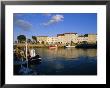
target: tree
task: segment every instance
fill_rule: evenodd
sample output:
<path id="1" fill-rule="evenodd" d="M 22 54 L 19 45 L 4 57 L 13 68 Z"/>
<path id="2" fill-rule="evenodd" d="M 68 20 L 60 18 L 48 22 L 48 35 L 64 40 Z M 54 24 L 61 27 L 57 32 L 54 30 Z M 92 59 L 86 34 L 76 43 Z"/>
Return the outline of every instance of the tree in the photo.
<path id="1" fill-rule="evenodd" d="M 17 36 L 17 39 L 19 43 L 22 43 L 26 41 L 26 36 L 24 35 L 21 35 Z"/>
<path id="2" fill-rule="evenodd" d="M 37 44 L 40 44 L 39 40 L 38 42 L 37 40 Z"/>
<path id="3" fill-rule="evenodd" d="M 84 37 L 88 37 L 88 34 L 85 34 Z"/>
<path id="4" fill-rule="evenodd" d="M 42 44 L 44 44 L 44 41 L 42 41 Z"/>
<path id="5" fill-rule="evenodd" d="M 71 41 L 71 45 L 73 45 L 73 41 Z"/>
<path id="6" fill-rule="evenodd" d="M 31 39 L 27 39 L 27 43 L 31 43 Z"/>
<path id="7" fill-rule="evenodd" d="M 17 41 L 14 41 L 15 44 L 17 44 Z"/>
<path id="8" fill-rule="evenodd" d="M 37 40 L 36 36 L 32 36 L 33 42 L 36 43 L 37 41 Z"/>
<path id="9" fill-rule="evenodd" d="M 82 44 L 87 44 L 87 41 L 82 41 Z"/>

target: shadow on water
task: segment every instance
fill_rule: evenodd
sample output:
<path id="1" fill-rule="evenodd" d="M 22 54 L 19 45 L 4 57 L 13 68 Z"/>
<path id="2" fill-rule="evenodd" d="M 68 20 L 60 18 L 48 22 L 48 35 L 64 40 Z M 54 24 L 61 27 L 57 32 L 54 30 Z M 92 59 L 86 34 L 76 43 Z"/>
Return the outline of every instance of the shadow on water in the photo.
<path id="1" fill-rule="evenodd" d="M 35 70 L 34 69 L 35 67 L 41 63 L 41 61 L 34 62 L 30 63 L 26 61 L 16 61 L 14 65 L 14 75 L 37 75 L 39 73 Z"/>

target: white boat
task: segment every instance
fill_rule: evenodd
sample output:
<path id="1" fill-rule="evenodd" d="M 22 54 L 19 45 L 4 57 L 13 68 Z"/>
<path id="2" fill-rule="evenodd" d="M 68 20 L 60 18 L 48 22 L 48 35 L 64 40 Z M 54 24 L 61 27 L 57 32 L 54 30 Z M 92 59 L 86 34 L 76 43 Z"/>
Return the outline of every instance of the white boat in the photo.
<path id="1" fill-rule="evenodd" d="M 68 45 L 64 47 L 69 48 L 75 47 L 76 46 L 72 46 Z"/>
<path id="2" fill-rule="evenodd" d="M 30 52 L 30 57 L 31 55 L 30 59 L 32 60 L 29 61 L 37 61 L 42 59 L 38 54 L 37 56 L 34 49 L 31 49 Z"/>

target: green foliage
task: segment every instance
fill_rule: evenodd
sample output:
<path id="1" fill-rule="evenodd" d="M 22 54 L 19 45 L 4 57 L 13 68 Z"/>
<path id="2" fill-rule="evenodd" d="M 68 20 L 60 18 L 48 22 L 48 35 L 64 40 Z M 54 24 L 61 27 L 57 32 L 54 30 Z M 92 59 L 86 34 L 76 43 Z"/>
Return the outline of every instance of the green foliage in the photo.
<path id="1" fill-rule="evenodd" d="M 42 41 L 42 44 L 44 44 L 44 41 Z"/>
<path id="2" fill-rule="evenodd" d="M 87 41 L 83 41 L 82 44 L 87 44 Z"/>
<path id="3" fill-rule="evenodd" d="M 88 34 L 85 34 L 84 37 L 88 37 Z"/>
<path id="4" fill-rule="evenodd" d="M 76 42 L 75 44 L 72 40 L 71 42 L 71 46 L 77 45 L 76 44 Z"/>
<path id="5" fill-rule="evenodd" d="M 24 43 L 26 40 L 26 36 L 24 35 L 21 35 L 17 36 L 17 39 L 19 43 Z"/>
<path id="6" fill-rule="evenodd" d="M 31 43 L 32 42 L 31 39 L 27 39 L 27 43 Z"/>
<path id="7" fill-rule="evenodd" d="M 33 42 L 36 43 L 37 43 L 37 39 L 36 36 L 32 36 Z"/>

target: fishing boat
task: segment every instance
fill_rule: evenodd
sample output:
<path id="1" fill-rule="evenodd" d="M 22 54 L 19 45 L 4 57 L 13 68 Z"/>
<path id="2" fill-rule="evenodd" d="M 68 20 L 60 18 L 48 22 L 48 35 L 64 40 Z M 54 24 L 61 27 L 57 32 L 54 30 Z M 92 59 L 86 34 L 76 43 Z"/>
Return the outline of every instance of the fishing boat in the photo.
<path id="1" fill-rule="evenodd" d="M 31 49 L 29 53 L 28 54 L 27 43 L 27 37 L 26 39 L 25 50 L 23 50 L 25 51 L 21 50 L 20 54 L 23 53 L 24 53 L 24 57 L 25 56 L 24 58 L 21 54 L 20 57 L 17 52 L 14 50 L 14 73 L 19 74 L 31 74 L 32 72 L 32 70 L 29 66 L 32 64 L 37 64 L 41 63 L 41 57 L 37 54 L 36 54 L 34 49 Z"/>
<path id="2" fill-rule="evenodd" d="M 41 60 L 42 58 L 38 54 L 35 54 L 35 50 L 33 49 L 30 52 L 26 59 L 26 57 L 24 58 L 22 56 L 19 57 L 16 55 L 16 53 L 14 53 L 14 65 L 21 65 L 21 64 L 24 65 L 28 63 L 28 64 L 33 64 L 33 63 L 35 64 L 35 63 L 38 63 L 41 62 Z M 22 52 L 23 52 L 23 51 Z M 27 60 L 26 60 L 27 59 Z"/>
<path id="3" fill-rule="evenodd" d="M 41 61 L 42 58 L 37 54 L 36 54 L 34 49 L 32 49 L 30 50 L 29 63 L 36 63 L 40 61 Z"/>
<path id="4" fill-rule="evenodd" d="M 27 49 L 27 43 L 26 41 L 26 45 L 25 48 L 26 46 L 25 50 L 20 50 L 20 51 L 19 55 L 16 51 L 15 49 L 14 52 L 14 65 L 18 65 L 25 64 L 23 65 L 28 64 L 37 63 L 41 62 L 41 58 L 42 59 L 37 53 L 36 55 L 35 49 L 31 48 L 33 49 Z M 26 55 L 26 56 L 25 57 L 25 55 Z"/>

